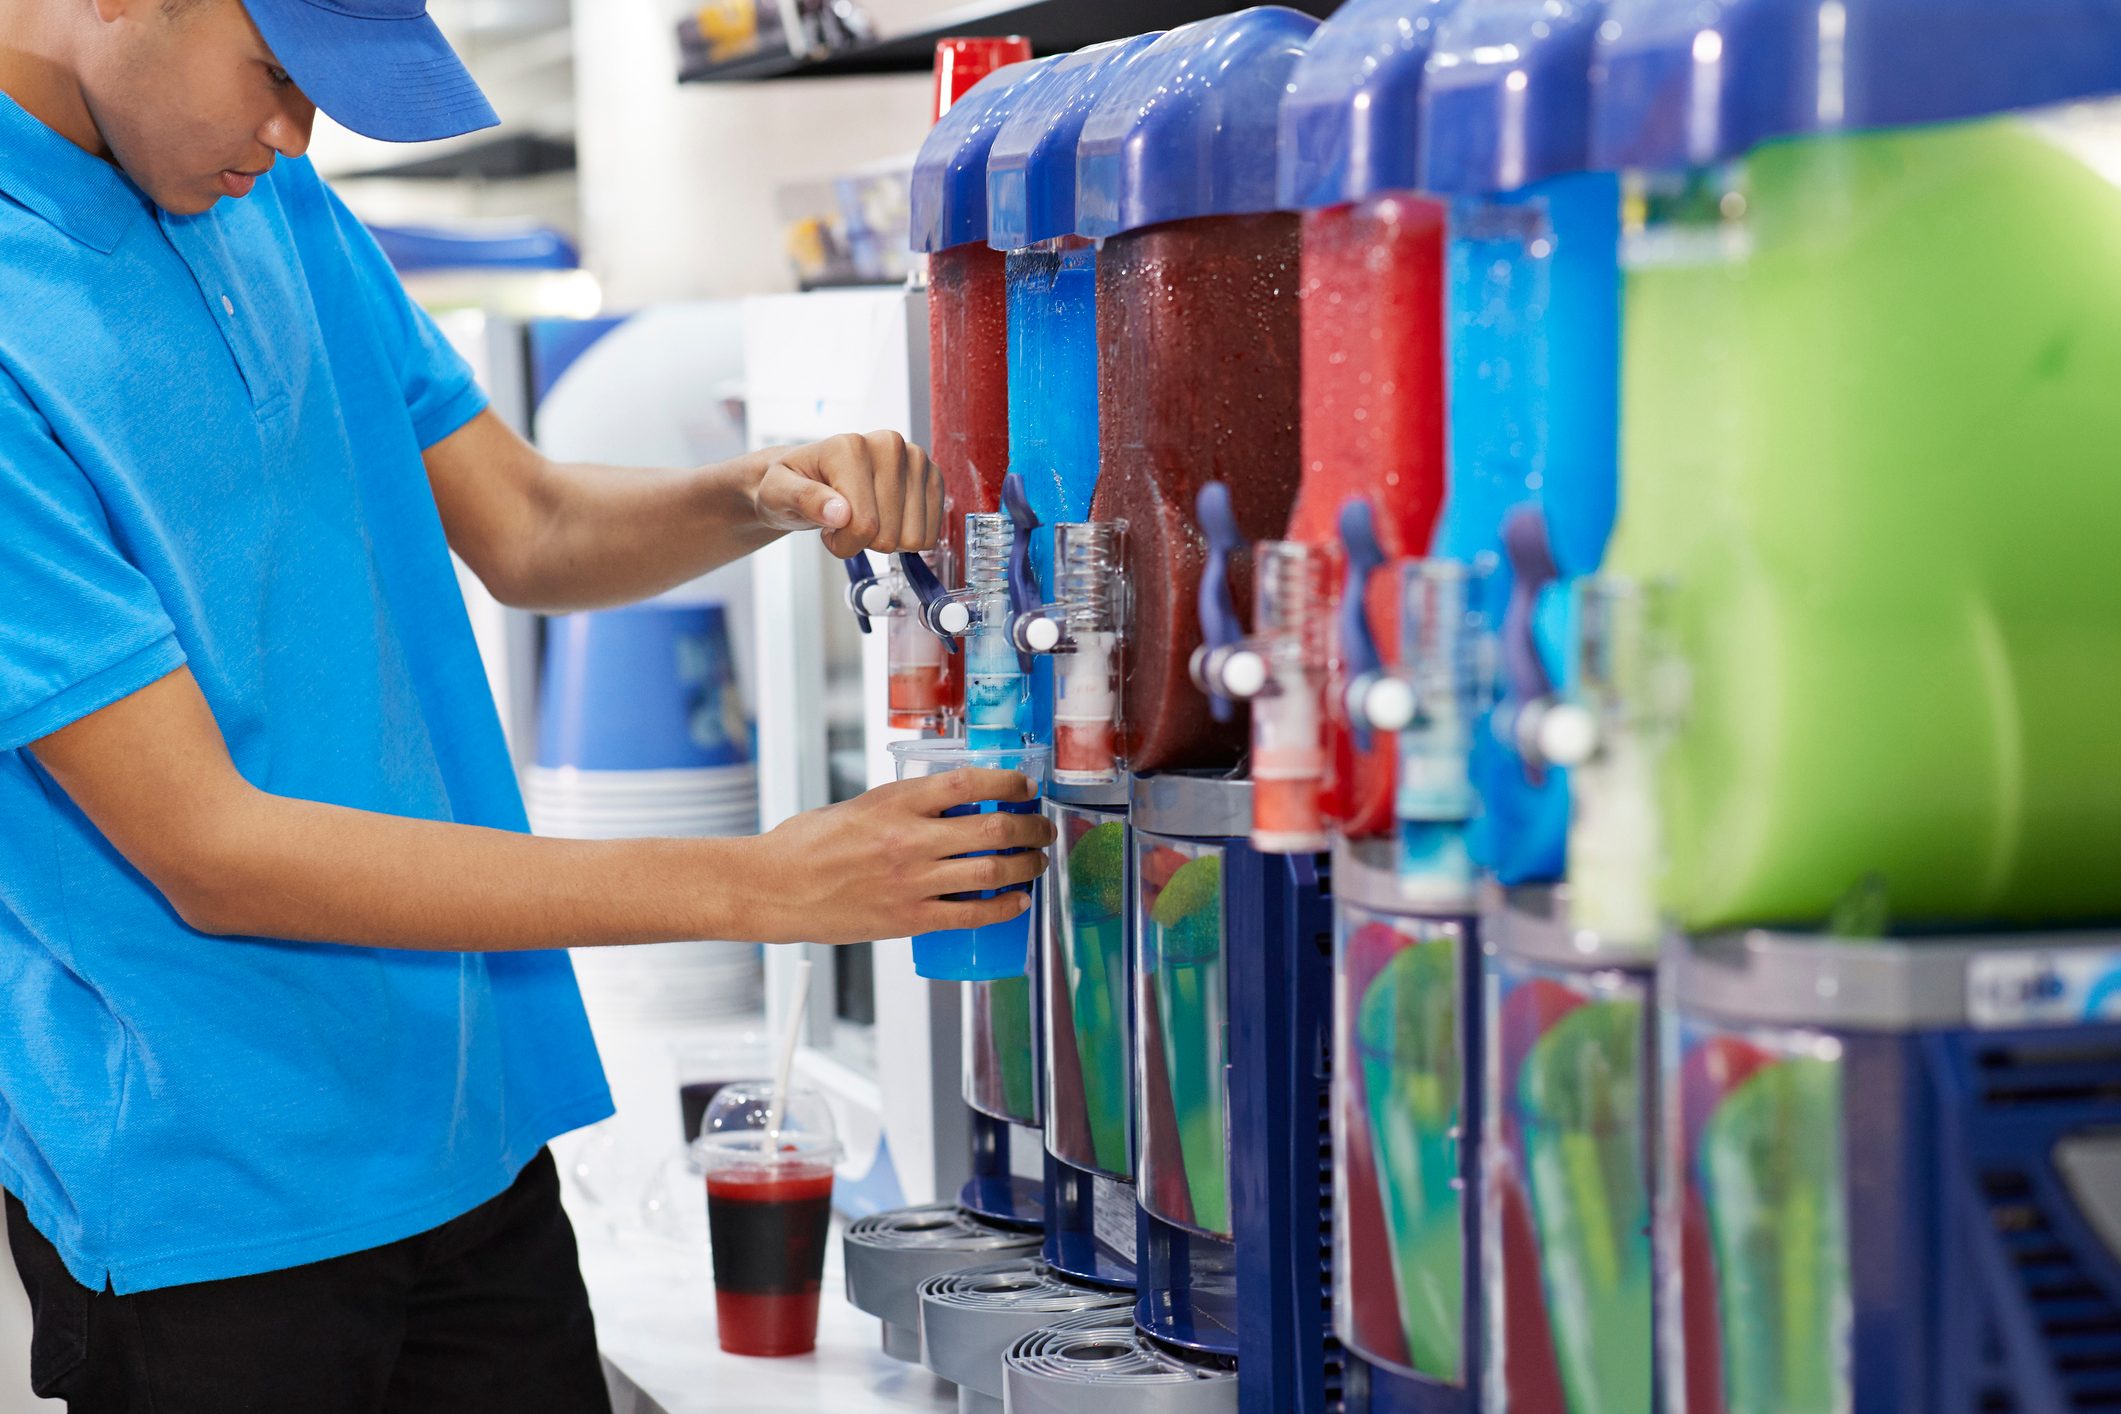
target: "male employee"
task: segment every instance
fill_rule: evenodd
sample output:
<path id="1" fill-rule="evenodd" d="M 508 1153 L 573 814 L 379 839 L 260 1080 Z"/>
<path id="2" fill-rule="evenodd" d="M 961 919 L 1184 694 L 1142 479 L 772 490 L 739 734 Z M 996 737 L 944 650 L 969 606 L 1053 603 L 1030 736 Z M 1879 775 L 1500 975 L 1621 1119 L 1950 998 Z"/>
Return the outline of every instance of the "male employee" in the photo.
<path id="1" fill-rule="evenodd" d="M 852 436 L 688 472 L 632 473 L 551 464 L 504 428 L 360 227 L 302 159 L 317 106 L 373 137 L 416 141 L 485 127 L 495 115 L 415 0 L 0 0 L 0 987 L 0 1170 L 14 1255 L 34 1307 L 33 1384 L 79 1411 L 565 1411 L 606 1408 L 588 1310 L 545 1141 L 611 1110 L 563 947 L 702 937 L 836 942 L 998 920 L 1023 901 L 948 902 L 941 896 L 1032 878 L 1052 835 L 1035 817 L 939 818 L 948 806 L 1025 793 L 1022 778 L 993 772 L 887 788 L 748 840 L 576 842 L 530 838 L 448 560 L 452 546 L 504 601 L 553 611 L 622 603 L 668 588 L 799 528 L 819 528 L 833 553 L 931 544 L 941 513 L 936 475 L 896 434 Z"/>

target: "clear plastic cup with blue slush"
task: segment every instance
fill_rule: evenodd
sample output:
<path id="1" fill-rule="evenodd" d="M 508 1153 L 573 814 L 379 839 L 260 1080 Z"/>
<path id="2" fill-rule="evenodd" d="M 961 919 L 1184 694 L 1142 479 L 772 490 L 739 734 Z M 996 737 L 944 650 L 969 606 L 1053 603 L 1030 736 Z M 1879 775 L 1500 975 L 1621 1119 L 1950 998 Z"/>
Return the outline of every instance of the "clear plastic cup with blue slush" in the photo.
<path id="1" fill-rule="evenodd" d="M 1038 815 L 1050 765 L 1050 747 L 1040 744 L 989 747 L 969 745 L 964 739 L 951 738 L 892 743 L 890 749 L 901 781 L 967 768 L 1018 772 L 1029 778 L 1035 787 L 1034 797 L 1023 801 L 982 801 L 945 810 L 945 819 L 998 812 Z M 989 981 L 1026 975 L 1032 911 L 1028 909 L 1014 918 L 975 929 L 945 929 L 912 938 L 914 967 L 918 975 L 935 980 Z M 950 900 L 990 899 L 1006 893 L 1030 893 L 1032 885 L 1024 882 L 999 889 L 944 896 Z M 993 852 L 979 851 L 961 857 L 969 858 Z"/>

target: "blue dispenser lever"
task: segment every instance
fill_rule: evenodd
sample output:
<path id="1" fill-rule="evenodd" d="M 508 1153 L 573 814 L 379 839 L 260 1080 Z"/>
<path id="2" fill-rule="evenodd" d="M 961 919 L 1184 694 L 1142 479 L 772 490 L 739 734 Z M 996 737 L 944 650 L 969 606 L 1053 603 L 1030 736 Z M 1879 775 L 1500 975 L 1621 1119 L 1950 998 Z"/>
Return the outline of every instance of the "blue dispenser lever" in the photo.
<path id="1" fill-rule="evenodd" d="M 1501 640 L 1506 698 L 1496 713 L 1498 733 L 1520 751 L 1528 781 L 1536 787 L 1544 782 L 1547 761 L 1519 730 L 1527 712 L 1541 709 L 1553 693 L 1552 680 L 1539 652 L 1536 634 L 1537 605 L 1542 591 L 1559 577 L 1543 514 L 1535 505 L 1521 505 L 1509 513 L 1502 528 L 1503 551 L 1512 571 L 1511 597 L 1505 611 Z"/>
<path id="2" fill-rule="evenodd" d="M 898 557 L 900 571 L 919 602 L 922 622 L 942 639 L 950 653 L 960 652 L 956 636 L 943 631 L 936 621 L 934 612 L 951 597 L 920 554 L 901 552 Z"/>
<path id="3" fill-rule="evenodd" d="M 1002 488 L 1003 505 L 1015 528 L 1009 568 L 1009 587 L 1011 638 L 1016 645 L 1021 669 L 1028 674 L 1032 670 L 1031 659 L 1013 627 L 1044 606 L 1044 596 L 1031 563 L 1031 536 L 1041 526 L 1038 517 L 1029 504 L 1021 476 L 1013 471 L 1005 476 Z"/>
<path id="4" fill-rule="evenodd" d="M 1352 736 L 1359 751 L 1368 752 L 1371 747 L 1371 723 L 1367 712 L 1354 710 L 1353 698 L 1383 675 L 1385 665 L 1372 633 L 1366 609 L 1367 592 L 1372 576 L 1385 565 L 1386 558 L 1375 530 L 1372 506 L 1363 498 L 1350 499 L 1343 507 L 1338 520 L 1347 565 L 1339 612 L 1340 651 L 1351 696 L 1349 716 Z"/>
<path id="5" fill-rule="evenodd" d="M 1235 647 L 1243 638 L 1243 629 L 1229 581 L 1230 559 L 1244 549 L 1246 543 L 1238 526 L 1227 488 L 1221 482 L 1209 482 L 1198 494 L 1196 509 L 1208 545 L 1208 559 L 1199 587 L 1198 609 L 1203 639 L 1200 662 L 1208 662 L 1219 651 Z M 1209 697 L 1213 717 L 1218 723 L 1233 720 L 1236 702 L 1222 691 L 1211 674 L 1196 672 L 1195 676 Z"/>
<path id="6" fill-rule="evenodd" d="M 866 596 L 877 581 L 866 552 L 860 552 L 844 559 L 843 564 L 850 581 L 849 602 L 860 630 L 864 635 L 872 632 L 871 614 L 866 606 Z"/>

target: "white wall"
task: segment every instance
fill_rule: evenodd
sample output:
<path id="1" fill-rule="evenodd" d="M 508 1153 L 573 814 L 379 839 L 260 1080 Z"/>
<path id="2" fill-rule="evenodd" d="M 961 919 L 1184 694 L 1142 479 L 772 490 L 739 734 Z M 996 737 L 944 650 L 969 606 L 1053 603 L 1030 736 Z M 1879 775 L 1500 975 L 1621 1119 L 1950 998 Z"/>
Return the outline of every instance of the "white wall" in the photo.
<path id="1" fill-rule="evenodd" d="M 673 9 L 667 0 L 595 0 L 578 8 L 575 25 L 576 110 L 585 260 L 599 277 L 612 308 L 625 309 L 671 299 L 714 298 L 792 288 L 773 199 L 778 186 L 791 181 L 835 176 L 869 162 L 913 152 L 925 135 L 930 84 L 926 76 L 772 82 L 748 85 L 677 85 Z M 927 0 L 873 0 L 870 10 L 888 29 L 904 29 L 947 6 Z"/>

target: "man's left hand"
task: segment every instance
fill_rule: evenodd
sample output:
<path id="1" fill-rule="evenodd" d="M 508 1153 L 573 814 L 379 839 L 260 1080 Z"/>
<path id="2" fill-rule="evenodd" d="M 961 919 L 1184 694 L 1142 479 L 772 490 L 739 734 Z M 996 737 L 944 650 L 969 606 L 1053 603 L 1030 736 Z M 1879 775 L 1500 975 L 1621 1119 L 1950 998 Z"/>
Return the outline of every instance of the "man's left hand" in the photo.
<path id="1" fill-rule="evenodd" d="M 782 532 L 819 528 L 828 551 L 842 559 L 869 549 L 884 553 L 933 548 L 943 523 L 942 478 L 923 450 L 895 432 L 883 431 L 866 435 L 847 434 L 805 446 L 774 449 L 752 496 L 762 525 Z"/>

